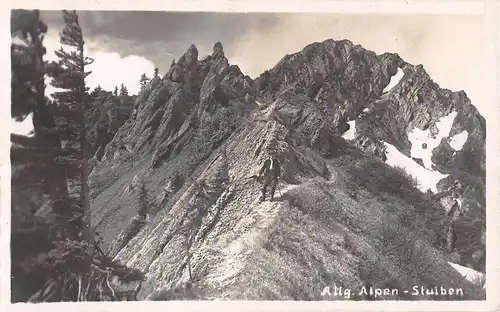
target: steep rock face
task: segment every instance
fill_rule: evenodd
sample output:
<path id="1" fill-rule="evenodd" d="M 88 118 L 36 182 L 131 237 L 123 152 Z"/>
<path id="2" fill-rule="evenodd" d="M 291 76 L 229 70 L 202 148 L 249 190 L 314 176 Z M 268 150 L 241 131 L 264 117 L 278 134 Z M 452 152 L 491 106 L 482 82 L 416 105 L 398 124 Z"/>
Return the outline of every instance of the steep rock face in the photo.
<path id="1" fill-rule="evenodd" d="M 137 210 L 133 206 L 136 186 L 130 181 L 145 180 L 154 201 L 150 212 L 153 216 L 157 210 L 162 210 L 172 199 L 175 194 L 168 190 L 174 179 L 178 179 L 181 184 L 192 179 L 199 164 L 204 162 L 224 141 L 241 122 L 243 117 L 257 104 L 247 99 L 253 97 L 252 81 L 248 76 L 244 76 L 236 66 L 230 66 L 224 55 L 221 44 L 216 43 L 213 54 L 198 61 L 196 47 L 192 46 L 187 51 L 163 78 L 153 78 L 138 95 L 135 104 L 137 113 L 123 125 L 105 149 L 102 162 L 97 163 L 91 177 L 93 205 L 95 209 L 93 216 L 94 222 L 104 237 L 116 237 L 135 215 Z M 112 241 L 105 239 L 106 249 Z M 111 172 L 105 172 L 111 167 Z"/>
<path id="2" fill-rule="evenodd" d="M 216 43 L 213 54 L 198 62 L 198 51 L 193 44 L 177 63 L 173 63 L 170 69 L 163 79 L 155 78 L 140 92 L 136 99 L 135 106 L 138 112 L 136 117 L 129 120 L 120 130 L 106 149 L 105 158 L 115 158 L 122 154 L 128 148 L 129 152 L 145 154 L 154 151 L 152 158 L 152 165 L 156 167 L 174 151 L 179 151 L 188 141 L 192 139 L 193 131 L 198 125 L 209 122 L 212 118 L 217 107 L 222 107 L 232 116 L 239 116 L 243 114 L 248 106 L 245 100 L 246 94 L 253 94 L 252 81 L 248 76 L 244 76 L 237 66 L 230 66 L 224 55 L 221 44 Z"/>
<path id="3" fill-rule="evenodd" d="M 397 147 L 405 156 L 412 157 L 412 144 L 409 133 L 420 130 L 424 131 L 428 130 L 427 138 L 443 138 L 431 152 L 431 160 L 436 169 L 444 173 L 463 171 L 470 175 L 478 177 L 484 182 L 485 174 L 485 123 L 484 119 L 470 102 L 463 91 L 455 92 L 441 88 L 433 82 L 422 66 L 405 65 L 400 69 L 405 73 L 400 81 L 380 99 L 368 104 L 374 110 L 356 121 L 356 130 L 360 132 L 369 131 L 376 134 L 380 140 L 392 139 L 387 142 Z M 457 151 L 449 145 L 453 137 L 463 131 L 467 131 L 466 140 Z M 449 131 L 445 133 L 439 133 L 439 124 L 446 117 L 450 118 L 451 128 L 446 124 L 442 128 Z"/>
<path id="4" fill-rule="evenodd" d="M 289 90 L 297 94 L 304 94 L 332 110 L 331 115 L 332 121 L 336 126 L 347 120 L 355 117 L 370 99 L 379 97 L 382 93 L 383 88 L 389 83 L 391 76 L 395 74 L 397 69 L 404 61 L 396 54 L 387 53 L 379 56 L 356 45 L 347 40 L 338 41 L 328 40 L 321 43 L 314 43 L 307 46 L 300 52 L 286 56 L 274 67 L 256 79 L 257 88 L 261 96 L 269 100 L 284 91 Z"/>
<path id="5" fill-rule="evenodd" d="M 442 138 L 433 149 L 429 151 L 433 167 L 442 173 L 456 175 L 459 180 L 461 171 L 485 183 L 485 121 L 463 91 L 455 92 L 441 88 L 434 83 L 421 65 L 414 66 L 405 62 L 396 54 L 387 53 L 378 55 L 346 40 L 339 41 L 327 40 L 321 43 L 310 44 L 300 52 L 286 56 L 274 67 L 256 79 L 256 88 L 261 99 L 272 100 L 281 92 L 288 91 L 308 96 L 319 105 L 323 106 L 322 110 L 328 112 L 329 122 L 342 131 L 346 121 L 355 120 L 357 134 L 366 134 L 394 146 L 407 157 L 420 158 L 411 154 L 412 144 L 408 134 L 417 130 L 428 130 L 430 138 Z M 453 113 L 450 132 L 438 135 L 439 121 Z M 464 130 L 466 140 L 460 148 L 454 149 L 450 144 L 458 134 L 463 136 Z M 390 89 L 386 90 L 392 79 L 400 70 L 404 74 Z"/>
<path id="6" fill-rule="evenodd" d="M 429 173 L 436 173 L 442 177 L 434 185 L 438 196 L 443 196 L 454 190 L 465 217 L 457 225 L 457 249 L 462 256 L 470 259 L 475 252 L 485 252 L 480 240 L 481 233 L 485 231 L 485 148 L 486 127 L 484 119 L 470 102 L 463 91 L 455 92 L 441 88 L 433 82 L 421 65 L 415 66 L 405 64 L 400 70 L 404 73 L 398 82 L 378 99 L 367 104 L 367 111 L 355 121 L 356 141 L 367 134 L 379 142 L 393 145 L 403 155 L 413 160 L 416 169 L 412 174 L 420 176 L 423 181 Z M 454 186 L 458 183 L 461 185 L 458 189 Z"/>
<path id="7" fill-rule="evenodd" d="M 385 164 L 388 143 L 412 161 L 410 133 L 414 124 L 438 137 L 436 122 L 454 109 L 446 104 L 456 103 L 457 115 L 477 114 L 477 123 L 469 123 L 469 127 L 485 125 L 474 107 L 458 93 L 448 97 L 453 100 L 436 108 L 427 100 L 430 117 L 411 94 L 425 83 L 432 84 L 418 67 L 406 63 L 395 54 L 377 55 L 347 41 L 327 41 L 310 45 L 300 52 L 285 56 L 276 66 L 253 81 L 236 67 L 229 64 L 220 43 L 215 44 L 212 54 L 200 60 L 195 46 L 191 46 L 162 79 L 154 78 L 138 95 L 134 105 L 138 113 L 125 123 L 106 147 L 102 162 L 97 163 L 92 174 L 93 223 L 104 238 L 104 247 L 129 265 L 145 271 L 148 277 L 143 283 L 139 298 L 148 298 L 155 292 L 190 280 L 203 288 L 204 297 L 243 299 L 319 299 L 320 290 L 314 288 L 297 291 L 296 285 L 332 285 L 336 282 L 355 287 L 366 283 L 367 279 L 380 280 L 380 288 L 395 282 L 406 285 L 440 283 L 458 286 L 460 278 L 439 251 L 443 236 L 442 227 L 434 222 L 443 218 L 446 212 L 433 195 L 422 193 Z M 279 156 L 283 169 L 282 183 L 277 192 L 278 202 L 258 202 L 260 184 L 249 178 L 269 155 Z M 118 249 L 114 238 L 128 236 L 122 233 L 137 213 L 135 202 L 138 180 L 144 183 L 149 194 L 149 217 L 138 233 Z M 477 184 L 458 193 L 481 206 L 481 173 L 460 168 L 458 160 L 450 169 L 454 172 L 437 184 L 440 191 L 455 182 L 454 176 L 462 176 Z M 479 248 L 474 239 L 481 237 L 481 221 L 472 225 L 466 222 L 458 245 L 465 250 L 464 257 Z M 399 259 L 405 252 L 398 238 L 418 232 L 417 246 L 423 254 L 407 259 Z M 433 149 L 432 162 L 437 171 L 450 165 L 447 161 L 438 161 L 442 146 L 459 144 L 443 139 Z M 383 92 L 400 69 L 423 76 L 422 81 L 404 78 L 387 92 Z M 484 141 L 472 141 L 470 133 L 484 134 L 481 129 L 472 128 L 462 150 L 469 146 L 484 150 Z M 229 181 L 214 188 L 213 179 L 224 166 L 228 168 Z M 347 130 L 355 130 L 353 145 L 339 136 Z M 484 210 L 469 210 L 468 215 L 484 219 Z M 432 98 L 441 91 L 432 83 L 433 92 L 423 94 Z M 373 273 L 354 268 L 375 265 Z M 430 268 L 423 276 L 416 273 L 421 266 Z M 423 168 L 430 160 L 424 159 L 416 164 Z M 462 129 L 456 117 L 455 134 Z M 466 284 L 471 294 L 474 286 Z M 413 263 L 422 258 L 426 263 Z"/>
<path id="8" fill-rule="evenodd" d="M 384 144 L 371 133 L 369 132 L 365 132 L 357 135 L 353 142 L 357 146 L 364 151 L 373 155 L 385 161 L 387 160 L 386 152 L 386 148 Z"/>
<path id="9" fill-rule="evenodd" d="M 101 91 L 91 103 L 91 108 L 88 114 L 88 120 L 90 121 L 88 129 L 89 136 L 88 136 L 92 151 L 99 160 L 102 156 L 104 148 L 112 139 L 121 126 L 127 121 L 131 114 L 134 97 L 130 96 L 114 96 L 111 92 L 105 91 Z"/>

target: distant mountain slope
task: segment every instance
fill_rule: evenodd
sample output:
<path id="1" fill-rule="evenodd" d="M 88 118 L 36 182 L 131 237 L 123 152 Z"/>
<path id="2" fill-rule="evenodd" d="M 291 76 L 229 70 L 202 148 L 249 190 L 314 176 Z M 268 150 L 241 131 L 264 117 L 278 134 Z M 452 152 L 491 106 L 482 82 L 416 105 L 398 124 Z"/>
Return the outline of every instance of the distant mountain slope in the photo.
<path id="1" fill-rule="evenodd" d="M 402 166 L 419 180 L 420 188 L 425 192 L 428 188 L 440 198 L 453 190 L 458 194 L 461 207 L 465 214 L 458 237 L 460 254 L 468 258 L 485 252 L 481 237 L 485 230 L 485 144 L 486 128 L 485 121 L 463 91 L 454 92 L 439 87 L 429 76 L 421 65 L 415 66 L 407 63 L 396 54 L 386 53 L 378 55 L 346 40 L 339 41 L 327 40 L 320 43 L 310 44 L 300 52 L 286 56 L 274 67 L 256 79 L 261 97 L 273 100 L 277 94 L 287 91 L 307 95 L 316 103 L 325 105 L 329 123 L 347 138 L 351 138 L 358 147 L 383 159 L 389 164 Z M 477 269 L 484 270 L 484 262 L 474 264 Z M 456 182 L 461 182 L 460 186 L 456 187 Z M 319 149 L 325 144 L 319 144 Z"/>

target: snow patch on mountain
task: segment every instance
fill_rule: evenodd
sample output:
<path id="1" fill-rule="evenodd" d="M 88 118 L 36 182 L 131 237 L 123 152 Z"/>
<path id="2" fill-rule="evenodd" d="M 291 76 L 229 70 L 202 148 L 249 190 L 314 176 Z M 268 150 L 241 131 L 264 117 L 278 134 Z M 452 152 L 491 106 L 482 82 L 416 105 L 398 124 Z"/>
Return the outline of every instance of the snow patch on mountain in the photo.
<path id="1" fill-rule="evenodd" d="M 390 81 L 388 85 L 385 87 L 383 91 L 384 93 L 389 91 L 398 84 L 401 79 L 403 78 L 404 74 L 403 70 L 400 68 L 399 67 L 397 73 L 393 76 L 392 76 Z"/>
<path id="2" fill-rule="evenodd" d="M 473 283 L 477 282 L 478 281 L 483 280 L 485 275 L 482 273 L 467 267 L 462 266 L 458 264 L 452 262 L 448 262 L 450 265 L 469 281 Z M 485 288 L 485 285 L 482 287 Z"/>
<path id="3" fill-rule="evenodd" d="M 410 174 L 416 178 L 419 183 L 419 189 L 424 192 L 429 189 L 436 194 L 437 188 L 436 186 L 439 181 L 447 176 L 437 171 L 433 170 L 429 170 L 420 166 L 417 162 L 401 153 L 397 148 L 392 145 L 388 143 L 384 142 L 386 149 L 387 164 L 394 167 L 397 166 L 404 168 L 406 172 Z"/>
<path id="4" fill-rule="evenodd" d="M 421 158 L 424 164 L 425 168 L 432 170 L 432 152 L 440 143 L 442 139 L 448 136 L 453 124 L 453 121 L 458 112 L 454 111 L 448 115 L 442 118 L 436 123 L 437 133 L 433 136 L 430 129 L 425 130 L 421 130 L 417 128 L 412 129 L 408 134 L 409 141 L 411 142 L 411 157 L 417 158 Z"/>
<path id="5" fill-rule="evenodd" d="M 450 138 L 450 140 L 449 145 L 456 151 L 460 151 L 467 140 L 468 136 L 468 132 L 464 130 L 460 133 L 457 134 Z"/>
<path id="6" fill-rule="evenodd" d="M 462 200 L 459 196 L 457 199 L 456 197 L 456 200 L 459 206 L 459 208 L 462 208 L 463 201 Z"/>
<path id="7" fill-rule="evenodd" d="M 342 136 L 344 139 L 351 140 L 355 139 L 355 134 L 356 130 L 355 125 L 355 120 L 352 120 L 347 122 L 349 125 L 350 126 L 349 130 L 345 132 Z"/>

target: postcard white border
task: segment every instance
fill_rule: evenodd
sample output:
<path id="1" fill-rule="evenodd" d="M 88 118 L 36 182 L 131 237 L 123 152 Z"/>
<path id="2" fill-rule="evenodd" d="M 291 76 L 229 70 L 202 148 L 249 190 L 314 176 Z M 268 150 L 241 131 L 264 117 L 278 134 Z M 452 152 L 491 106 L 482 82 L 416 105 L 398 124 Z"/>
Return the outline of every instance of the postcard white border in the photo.
<path id="1" fill-rule="evenodd" d="M 484 54 L 485 59 L 491 60 L 485 68 L 485 100 L 489 103 L 486 141 L 487 147 L 486 159 L 487 171 L 487 246 L 486 250 L 487 264 L 487 301 L 447 302 L 426 301 L 414 302 L 334 302 L 330 301 L 314 302 L 279 301 L 267 302 L 238 301 L 140 302 L 94 303 L 10 304 L 10 258 L 9 254 L 10 226 L 10 162 L 9 158 L 10 108 L 10 57 L 8 47 L 9 37 L 3 37 L 5 44 L 0 56 L 0 65 L 5 78 L 2 89 L 3 103 L 0 107 L 5 122 L 0 123 L 1 146 L 0 189 L 1 206 L 0 244 L 1 248 L 0 269 L 0 311 L 38 311 L 42 310 L 59 311 L 129 311 L 136 312 L 138 308 L 148 310 L 153 309 L 173 311 L 219 311 L 223 310 L 238 311 L 330 311 L 334 310 L 369 311 L 498 311 L 498 281 L 499 276 L 498 223 L 499 192 L 498 184 L 499 172 L 497 166 L 499 158 L 500 147 L 498 123 L 499 109 L 498 69 L 499 45 L 498 0 L 477 1 L 463 0 L 448 1 L 444 0 L 398 1 L 383 0 L 379 1 L 280 0 L 270 1 L 235 0 L 231 1 L 214 0 L 210 1 L 191 0 L 179 1 L 148 1 L 114 0 L 91 1 L 59 0 L 35 1 L 31 0 L 15 1 L 9 0 L 0 4 L 3 9 L 1 22 L 6 34 L 9 28 L 10 8 L 37 8 L 43 10 L 75 9 L 80 10 L 139 10 L 256 12 L 327 12 L 350 13 L 392 13 L 475 14 L 485 14 L 485 32 L 479 35 L 487 37 Z"/>

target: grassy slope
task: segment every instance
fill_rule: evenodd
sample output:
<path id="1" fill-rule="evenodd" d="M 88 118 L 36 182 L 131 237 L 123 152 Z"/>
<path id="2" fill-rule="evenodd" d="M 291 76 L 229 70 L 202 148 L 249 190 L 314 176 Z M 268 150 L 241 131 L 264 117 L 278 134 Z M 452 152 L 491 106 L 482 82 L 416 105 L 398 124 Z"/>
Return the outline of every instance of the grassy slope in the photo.
<path id="1" fill-rule="evenodd" d="M 479 299 L 485 297 L 480 289 L 467 282 L 450 266 L 439 252 L 430 246 L 433 231 L 427 228 L 414 226 L 419 218 L 414 211 L 415 207 L 400 197 L 388 195 L 378 198 L 365 188 L 349 185 L 342 176 L 350 177 L 352 167 L 346 164 L 346 156 L 342 167 L 336 166 L 339 159 L 330 162 L 330 170 L 336 177 L 335 181 L 312 180 L 284 194 L 288 200 L 280 203 L 281 209 L 272 226 L 267 229 L 260 248 L 254 248 L 253 256 L 241 279 L 240 287 L 233 291 L 234 298 L 256 299 L 264 298 L 275 299 L 280 298 L 314 300 L 343 299 L 320 296 L 323 287 L 337 285 L 356 290 L 363 286 L 408 289 L 415 285 L 431 288 L 435 286 L 462 287 L 466 295 L 462 297 L 434 297 L 410 296 L 403 293 L 396 297 L 387 296 L 383 299 L 421 299 Z M 369 300 L 373 298 L 354 295 L 354 300 Z M 350 197 L 355 192 L 356 200 Z M 414 222 L 408 222 L 411 216 Z M 383 184 L 388 182 L 379 180 Z"/>

